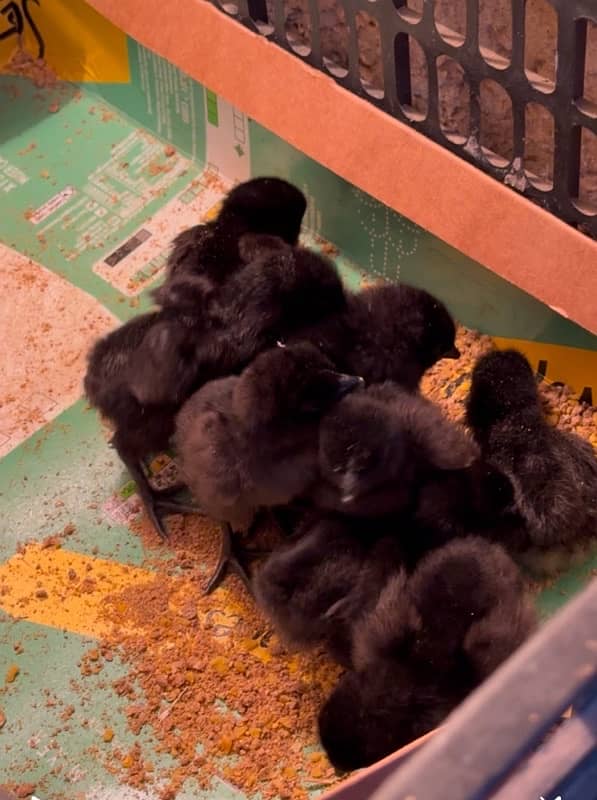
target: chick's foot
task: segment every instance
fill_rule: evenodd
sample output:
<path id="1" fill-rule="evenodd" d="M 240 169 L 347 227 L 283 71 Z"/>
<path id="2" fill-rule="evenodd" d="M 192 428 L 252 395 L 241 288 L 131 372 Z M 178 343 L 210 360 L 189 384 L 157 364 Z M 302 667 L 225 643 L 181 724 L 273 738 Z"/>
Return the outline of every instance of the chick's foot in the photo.
<path id="1" fill-rule="evenodd" d="M 243 556 L 248 555 L 239 544 L 237 537 L 228 523 L 224 523 L 221 527 L 221 546 L 217 564 L 213 573 L 207 584 L 205 591 L 206 595 L 210 594 L 217 588 L 218 588 L 227 575 L 232 572 L 240 578 L 249 593 L 253 594 L 251 582 L 250 578 L 242 562 Z"/>

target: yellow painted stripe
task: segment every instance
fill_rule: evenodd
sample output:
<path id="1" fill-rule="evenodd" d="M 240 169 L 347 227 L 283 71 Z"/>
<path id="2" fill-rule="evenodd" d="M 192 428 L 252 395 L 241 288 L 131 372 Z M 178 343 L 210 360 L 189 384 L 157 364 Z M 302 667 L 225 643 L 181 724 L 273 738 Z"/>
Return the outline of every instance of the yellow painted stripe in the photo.
<path id="1" fill-rule="evenodd" d="M 54 546 L 45 547 L 37 543 L 31 543 L 0 566 L 0 608 L 15 618 L 24 620 L 98 639 L 109 634 L 112 628 L 106 600 L 114 601 L 123 590 L 150 583 L 157 577 L 151 571 L 109 560 L 89 556 Z M 210 597 L 200 601 L 197 608 L 197 620 L 215 641 L 231 636 L 244 615 L 243 607 L 226 587 L 222 586 Z M 184 578 L 167 578 L 172 590 L 169 594 L 171 609 L 179 611 L 188 606 L 189 597 L 197 597 L 197 585 Z M 272 656 L 267 648 L 252 642 L 247 644 L 252 656 L 263 662 L 268 662 Z M 119 628 L 127 627 L 119 623 Z"/>
<path id="2" fill-rule="evenodd" d="M 141 569 L 53 547 L 43 547 L 38 544 L 30 544 L 0 566 L 0 607 L 14 617 L 97 638 L 109 632 L 110 625 L 102 615 L 102 605 L 107 597 L 135 584 L 140 585 L 152 581 L 152 573 Z"/>
<path id="3" fill-rule="evenodd" d="M 561 382 L 571 387 L 575 392 L 580 393 L 587 387 L 593 390 L 593 402 L 597 401 L 597 351 L 593 351 L 554 344 L 499 337 L 492 337 L 499 348 L 516 348 L 525 354 L 535 369 L 540 361 L 547 361 L 547 369 L 545 377 L 550 383 Z"/>

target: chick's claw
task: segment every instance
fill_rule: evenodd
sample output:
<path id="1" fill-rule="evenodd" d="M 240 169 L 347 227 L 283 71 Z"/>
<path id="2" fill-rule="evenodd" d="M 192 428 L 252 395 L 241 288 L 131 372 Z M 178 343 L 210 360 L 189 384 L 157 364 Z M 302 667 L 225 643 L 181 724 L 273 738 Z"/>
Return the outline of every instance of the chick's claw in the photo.
<path id="1" fill-rule="evenodd" d="M 172 485 L 160 487 L 153 486 L 152 488 L 155 497 L 161 499 L 169 499 L 184 491 L 188 487 L 182 482 L 177 482 Z"/>
<path id="2" fill-rule="evenodd" d="M 164 542 L 169 539 L 169 535 L 163 524 L 159 511 L 159 507 L 152 496 L 141 491 L 138 482 L 137 484 L 137 488 L 144 510 L 152 525 L 162 541 Z"/>
<path id="3" fill-rule="evenodd" d="M 163 542 L 168 539 L 168 534 L 162 523 L 157 505 L 154 489 L 151 487 L 142 464 L 132 459 L 128 458 L 126 454 L 119 452 L 120 456 L 136 486 L 137 493 L 147 516 Z"/>
<path id="4" fill-rule="evenodd" d="M 157 510 L 163 514 L 194 514 L 203 515 L 202 509 L 198 506 L 191 503 L 185 503 L 177 500 L 163 499 L 159 496 L 156 500 L 156 504 Z"/>
<path id="5" fill-rule="evenodd" d="M 139 484 L 137 484 L 139 495 L 146 513 L 152 524 L 162 541 L 166 541 L 170 538 L 163 521 L 164 516 L 179 514 L 202 514 L 201 509 L 193 505 L 181 503 L 173 500 L 162 499 L 158 496 L 157 498 L 151 493 L 144 492 L 139 489 Z"/>
<path id="6" fill-rule="evenodd" d="M 218 588 L 227 575 L 231 572 L 235 573 L 241 580 L 249 593 L 253 594 L 251 579 L 241 561 L 240 556 L 240 548 L 231 527 L 228 523 L 224 523 L 221 527 L 221 546 L 217 564 L 213 573 L 206 587 L 205 594 L 208 595 Z"/>

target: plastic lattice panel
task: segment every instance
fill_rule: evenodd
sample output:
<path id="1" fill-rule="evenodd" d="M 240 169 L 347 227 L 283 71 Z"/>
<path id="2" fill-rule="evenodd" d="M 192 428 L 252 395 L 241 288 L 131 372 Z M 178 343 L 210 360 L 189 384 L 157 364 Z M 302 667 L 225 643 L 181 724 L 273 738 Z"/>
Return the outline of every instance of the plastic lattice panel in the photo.
<path id="1" fill-rule="evenodd" d="M 536 42 L 538 30 L 529 28 L 527 0 L 505 0 L 497 5 L 508 10 L 511 45 L 507 50 L 486 46 L 480 21 L 490 5 L 486 0 L 460 0 L 465 23 L 458 26 L 443 23 L 439 0 L 337 0 L 333 21 L 335 42 L 331 47 L 322 35 L 330 9 L 320 0 L 235 0 L 230 2 L 212 1 L 218 8 L 333 78 L 336 82 L 399 119 L 591 236 L 597 238 L 597 151 L 593 170 L 595 186 L 592 192 L 583 192 L 584 151 L 597 135 L 597 102 L 584 94 L 588 60 L 597 71 L 597 48 L 593 54 L 591 40 L 597 32 L 597 2 L 590 0 L 541 0 L 555 19 L 553 75 L 531 71 L 525 59 L 531 37 Z M 483 139 L 484 120 L 494 112 L 503 117 L 507 105 L 510 145 L 499 155 Z M 550 129 L 549 143 L 543 142 L 549 164 L 545 175 L 538 174 L 529 152 L 534 146 L 537 119 Z M 364 47 L 374 48 L 380 67 L 377 81 L 366 80 L 362 68 Z M 441 66 L 449 62 L 459 88 L 442 99 Z M 462 131 L 444 123 L 455 97 L 463 101 L 460 116 L 466 120 Z M 414 61 L 418 72 L 419 87 L 413 87 Z M 488 105 L 482 94 L 491 85 Z M 362 34 L 367 26 L 368 44 Z M 425 85 L 420 91 L 420 75 Z"/>

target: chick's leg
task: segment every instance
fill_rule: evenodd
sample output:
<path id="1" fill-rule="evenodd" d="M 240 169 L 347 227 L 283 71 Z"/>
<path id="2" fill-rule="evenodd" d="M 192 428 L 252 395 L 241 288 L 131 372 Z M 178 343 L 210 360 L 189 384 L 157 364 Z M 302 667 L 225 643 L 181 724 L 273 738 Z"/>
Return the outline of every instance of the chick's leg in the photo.
<path id="1" fill-rule="evenodd" d="M 202 508 L 194 503 L 176 499 L 179 493 L 188 492 L 188 487 L 183 481 L 179 481 L 169 486 L 158 488 L 152 485 L 152 491 L 155 498 L 160 504 L 164 511 L 174 513 L 190 513 L 203 514 Z"/>
<path id="2" fill-rule="evenodd" d="M 117 431 L 112 438 L 110 445 L 114 448 L 136 484 L 137 491 L 147 515 L 159 536 L 164 541 L 168 539 L 168 534 L 162 520 L 162 515 L 173 514 L 188 514 L 201 513 L 201 509 L 193 505 L 172 499 L 173 489 L 179 490 L 186 487 L 182 484 L 162 490 L 154 488 L 150 483 L 144 464 L 122 443 L 121 438 Z"/>
<path id="3" fill-rule="evenodd" d="M 175 499 L 171 499 L 168 490 L 159 490 L 151 486 L 141 464 L 133 462 L 126 465 L 137 485 L 137 489 L 149 518 L 163 541 L 169 538 L 162 519 L 163 516 L 179 514 L 202 514 L 201 508 L 190 503 L 186 503 Z"/>
<path id="4" fill-rule="evenodd" d="M 170 486 L 160 487 L 152 486 L 153 491 L 155 496 L 161 499 L 170 499 L 189 488 L 182 481 L 178 481 Z"/>
<path id="5" fill-rule="evenodd" d="M 174 485 L 162 488 L 158 488 L 152 487 L 152 492 L 159 511 L 165 514 L 193 514 L 204 515 L 202 508 L 191 501 L 185 501 L 185 499 L 178 499 L 177 495 L 188 490 L 186 484 L 179 482 Z"/>
<path id="6" fill-rule="evenodd" d="M 175 500 L 163 499 L 159 494 L 156 500 L 156 506 L 159 511 L 165 514 L 197 514 L 202 515 L 203 513 L 201 508 L 191 503 L 186 503 Z"/>
<path id="7" fill-rule="evenodd" d="M 147 515 L 156 531 L 160 537 L 164 541 L 168 539 L 168 534 L 162 522 L 159 512 L 159 501 L 156 501 L 155 495 L 146 475 L 141 463 L 122 454 L 119 449 L 120 457 L 130 474 L 136 485 L 137 491 Z"/>
<path id="8" fill-rule="evenodd" d="M 217 564 L 214 571 L 206 587 L 205 594 L 210 594 L 220 585 L 229 572 L 234 572 L 241 580 L 251 595 L 252 593 L 251 582 L 245 568 L 240 559 L 240 554 L 242 551 L 238 543 L 238 538 L 234 533 L 231 527 L 227 522 L 221 525 L 221 546 Z"/>

